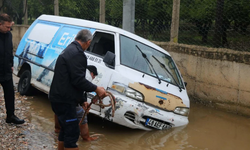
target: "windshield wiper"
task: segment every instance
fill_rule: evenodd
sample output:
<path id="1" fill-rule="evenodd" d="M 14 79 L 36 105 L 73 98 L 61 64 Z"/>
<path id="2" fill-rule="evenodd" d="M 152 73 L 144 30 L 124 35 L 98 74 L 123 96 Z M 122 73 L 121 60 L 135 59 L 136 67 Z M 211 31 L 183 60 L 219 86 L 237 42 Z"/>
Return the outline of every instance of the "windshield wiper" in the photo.
<path id="1" fill-rule="evenodd" d="M 159 63 L 161 67 L 165 69 L 173 79 L 177 86 L 179 87 L 181 93 L 182 89 L 173 76 L 163 63 L 160 62 L 156 57 L 152 55 L 153 58 Z"/>
<path id="2" fill-rule="evenodd" d="M 142 52 L 140 48 L 136 45 L 136 46 L 141 53 L 143 58 L 148 62 L 149 65 L 150 63 L 149 69 L 150 67 L 150 65 L 153 70 L 156 76 L 159 81 L 159 85 L 161 82 L 161 81 L 153 66 L 148 59 L 146 54 Z"/>

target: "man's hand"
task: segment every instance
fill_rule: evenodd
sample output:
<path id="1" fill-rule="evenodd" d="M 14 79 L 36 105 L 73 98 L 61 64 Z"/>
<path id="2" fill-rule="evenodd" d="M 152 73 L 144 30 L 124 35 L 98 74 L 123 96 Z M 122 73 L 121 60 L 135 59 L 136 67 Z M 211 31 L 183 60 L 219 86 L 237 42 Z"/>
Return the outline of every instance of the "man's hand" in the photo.
<path id="1" fill-rule="evenodd" d="M 15 68 L 11 67 L 12 72 L 13 74 L 13 69 Z"/>
<path id="2" fill-rule="evenodd" d="M 84 102 L 82 106 L 82 107 L 85 111 L 89 112 L 89 111 L 91 107 L 88 108 L 89 105 L 88 102 Z"/>
<path id="3" fill-rule="evenodd" d="M 97 87 L 97 89 L 95 91 L 97 94 L 101 99 L 107 96 L 106 90 L 102 87 Z"/>

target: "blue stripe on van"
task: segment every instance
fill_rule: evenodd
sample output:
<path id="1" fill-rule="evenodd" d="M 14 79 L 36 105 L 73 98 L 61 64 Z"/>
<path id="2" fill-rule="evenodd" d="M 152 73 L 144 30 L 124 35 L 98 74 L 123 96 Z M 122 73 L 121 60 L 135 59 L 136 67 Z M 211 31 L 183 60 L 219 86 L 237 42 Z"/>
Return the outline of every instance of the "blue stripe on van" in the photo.
<path id="1" fill-rule="evenodd" d="M 165 100 L 166 100 L 168 99 L 160 96 L 155 95 L 157 96 L 155 97 Z"/>
<path id="2" fill-rule="evenodd" d="M 155 89 L 158 91 L 165 94 L 169 94 L 168 93 L 162 90 L 158 89 Z"/>
<path id="3" fill-rule="evenodd" d="M 77 118 L 73 119 L 66 120 L 66 122 L 72 122 L 77 120 Z"/>

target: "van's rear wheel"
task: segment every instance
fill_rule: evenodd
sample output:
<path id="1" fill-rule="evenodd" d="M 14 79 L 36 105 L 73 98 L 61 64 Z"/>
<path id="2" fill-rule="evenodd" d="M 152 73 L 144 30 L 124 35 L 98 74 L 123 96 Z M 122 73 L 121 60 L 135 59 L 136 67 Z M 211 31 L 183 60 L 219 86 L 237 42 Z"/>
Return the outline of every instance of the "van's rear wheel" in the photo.
<path id="1" fill-rule="evenodd" d="M 21 95 L 31 95 L 31 93 L 32 93 L 34 89 L 30 83 L 31 79 L 31 74 L 29 70 L 24 71 L 21 75 L 21 76 L 19 80 L 18 86 L 18 90 Z"/>

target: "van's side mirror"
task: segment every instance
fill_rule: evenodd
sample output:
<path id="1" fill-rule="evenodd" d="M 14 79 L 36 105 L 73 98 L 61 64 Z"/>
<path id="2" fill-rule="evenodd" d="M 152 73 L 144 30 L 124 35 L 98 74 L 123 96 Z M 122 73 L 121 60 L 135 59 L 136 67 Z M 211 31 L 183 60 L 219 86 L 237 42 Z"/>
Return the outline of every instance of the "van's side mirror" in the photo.
<path id="1" fill-rule="evenodd" d="M 107 67 L 114 69 L 115 67 L 114 68 L 115 62 L 115 54 L 109 51 L 108 50 L 104 57 L 103 61 Z"/>

